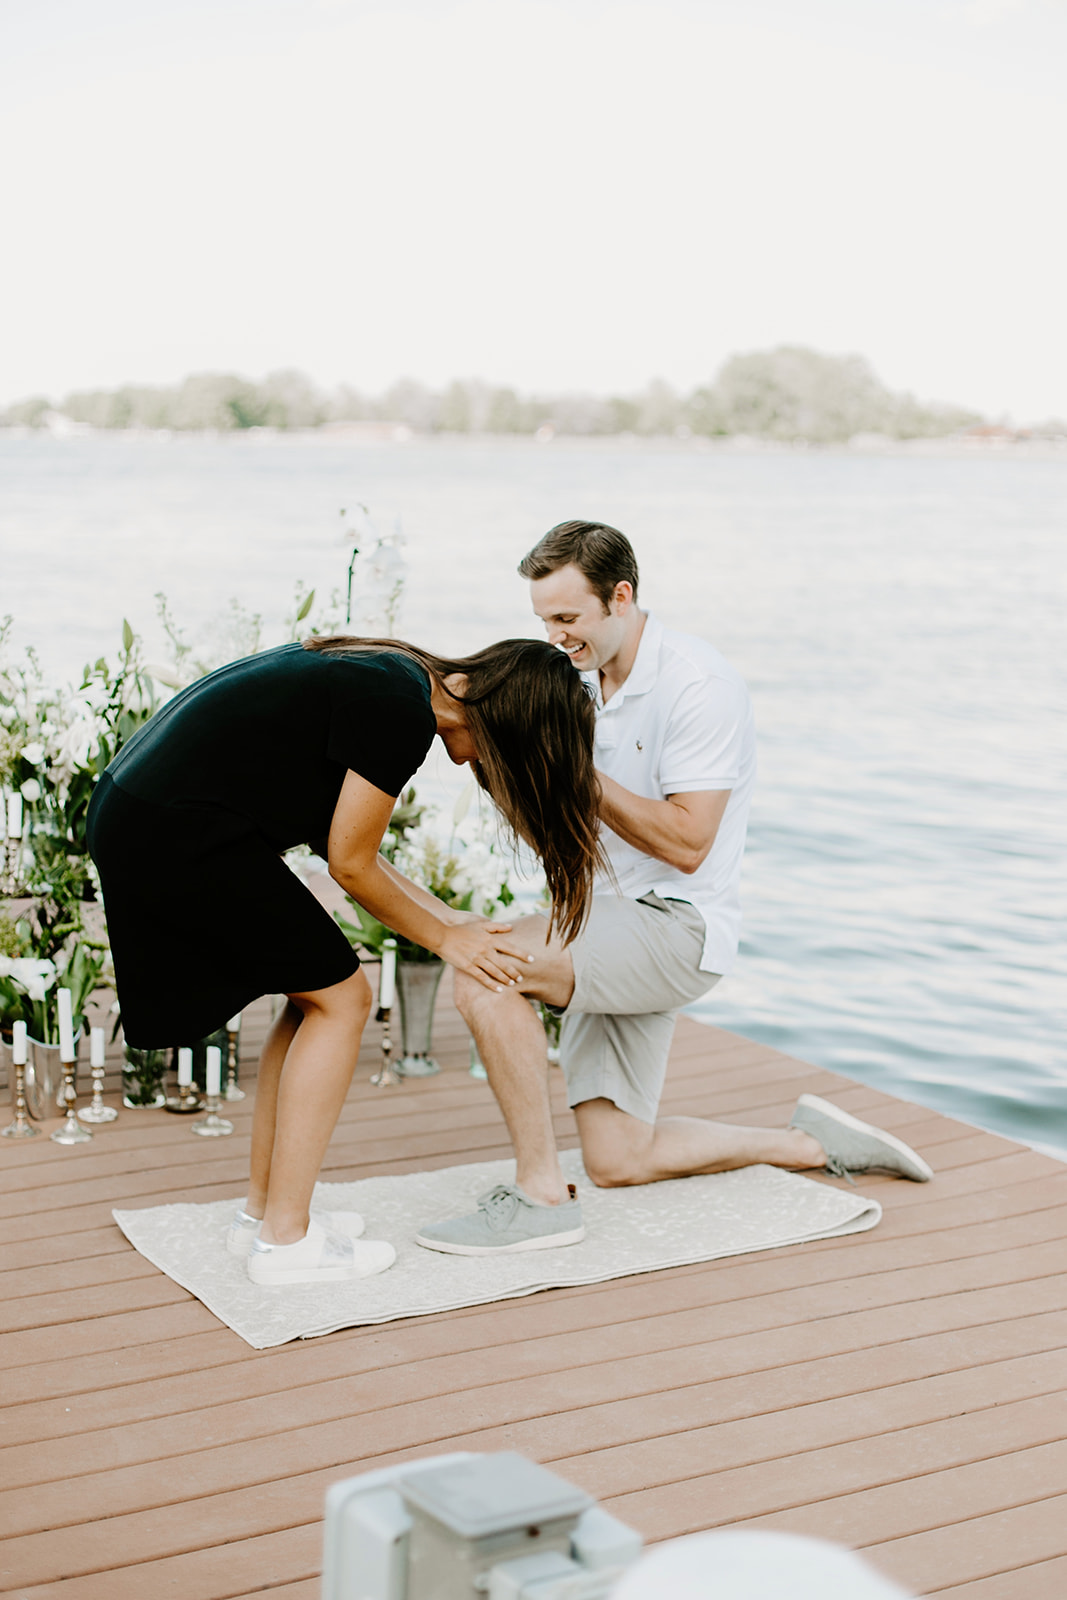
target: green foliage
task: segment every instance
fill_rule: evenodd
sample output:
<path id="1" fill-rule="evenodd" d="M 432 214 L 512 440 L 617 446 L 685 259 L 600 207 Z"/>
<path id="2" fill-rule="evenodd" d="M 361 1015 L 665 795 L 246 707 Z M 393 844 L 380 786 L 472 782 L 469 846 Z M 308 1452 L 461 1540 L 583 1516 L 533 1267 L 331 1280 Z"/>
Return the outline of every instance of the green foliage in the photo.
<path id="1" fill-rule="evenodd" d="M 0 908 L 0 956 L 17 959 L 26 953 L 26 947 L 25 942 L 19 932 L 16 922 L 9 916 L 7 912 Z"/>
<path id="2" fill-rule="evenodd" d="M 862 357 L 829 355 L 802 347 L 788 345 L 730 356 L 714 379 L 684 396 L 657 380 L 635 394 L 604 396 L 582 393 L 530 396 L 474 379 L 457 380 L 438 391 L 406 378 L 375 398 L 346 387 L 324 394 L 297 370 L 277 371 L 257 383 L 234 374 L 199 373 L 170 388 L 135 387 L 71 394 L 56 408 L 40 396 L 10 407 L 0 423 L 45 427 L 53 411 L 94 427 L 240 432 L 255 428 L 297 429 L 348 422 L 400 422 L 418 432 L 532 434 L 547 421 L 560 433 L 593 436 L 629 432 L 644 436 L 728 436 L 742 433 L 773 439 L 834 443 L 868 431 L 901 438 L 944 435 L 981 421 L 977 413 L 960 407 L 921 404 L 911 395 L 890 392 Z"/>

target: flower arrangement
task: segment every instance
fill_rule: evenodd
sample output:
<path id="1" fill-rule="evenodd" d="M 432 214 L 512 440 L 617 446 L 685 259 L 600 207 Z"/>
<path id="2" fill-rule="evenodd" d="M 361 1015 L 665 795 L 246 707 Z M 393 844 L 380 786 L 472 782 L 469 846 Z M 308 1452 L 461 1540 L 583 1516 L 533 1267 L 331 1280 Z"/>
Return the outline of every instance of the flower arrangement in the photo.
<path id="1" fill-rule="evenodd" d="M 162 594 L 156 596 L 160 621 L 173 659 L 163 666 L 145 662 L 140 638 L 124 619 L 116 664 L 103 657 L 85 667 L 77 687 L 53 688 L 46 683 L 36 651 L 29 647 L 20 662 L 9 659 L 12 618 L 0 619 L 0 1032 L 9 1033 L 13 1021 L 25 1019 L 30 1036 L 42 1043 L 57 1042 L 56 990 L 70 988 L 76 1028 L 83 1023 L 92 991 L 110 981 L 110 960 L 95 871 L 86 846 L 86 817 L 96 783 L 118 751 L 170 694 L 224 663 L 262 648 L 262 619 L 234 601 L 206 644 L 194 646 L 181 634 Z M 315 592 L 298 585 L 292 614 L 284 621 L 284 636 L 293 641 L 309 633 L 338 632 L 355 621 L 367 633 L 393 631 L 406 577 L 401 534 L 380 536 L 364 506 L 344 526 L 346 540 L 359 539 L 350 557 L 348 600 L 336 591 L 314 617 Z M 361 586 L 353 597 L 353 571 L 362 546 Z"/>
<path id="2" fill-rule="evenodd" d="M 474 791 L 473 781 L 460 797 L 453 812 L 451 830 L 447 833 L 441 828 L 439 813 L 419 803 L 412 787 L 398 801 L 380 851 L 402 873 L 451 908 L 489 919 L 507 908 L 516 898 L 509 884 L 508 866 L 500 852 L 491 826 L 479 809 L 471 823 L 466 821 Z M 345 896 L 356 917 L 354 923 L 335 911 L 335 916 L 351 942 L 379 956 L 385 939 L 396 936 L 399 960 L 428 962 L 436 959 L 431 952 L 394 934 L 349 896 Z"/>
<path id="3" fill-rule="evenodd" d="M 106 938 L 87 929 L 84 911 L 96 897 L 95 875 L 85 842 L 85 818 L 97 778 L 124 742 L 156 708 L 155 690 L 141 661 L 139 643 L 128 622 L 123 623 L 122 651 L 115 669 L 103 658 L 85 668 L 78 689 L 46 687 L 35 651 L 29 649 L 21 663 L 9 664 L 5 655 L 11 619 L 0 625 L 0 782 L 6 790 L 4 812 L 6 826 L 4 888 L 15 903 L 0 919 L 0 1027 L 6 1031 L 15 1020 L 24 1019 L 31 1037 L 43 1043 L 58 1043 L 57 988 L 70 988 L 76 1027 L 84 1024 L 85 1004 L 103 979 L 108 957 Z"/>

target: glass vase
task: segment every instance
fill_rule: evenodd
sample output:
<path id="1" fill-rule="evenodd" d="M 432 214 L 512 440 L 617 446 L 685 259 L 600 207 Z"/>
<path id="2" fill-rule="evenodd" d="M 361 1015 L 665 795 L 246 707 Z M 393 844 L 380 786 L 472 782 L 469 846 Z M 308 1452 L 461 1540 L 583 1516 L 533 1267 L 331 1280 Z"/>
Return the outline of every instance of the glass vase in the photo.
<path id="1" fill-rule="evenodd" d="M 126 1043 L 124 1049 L 125 1057 L 122 1071 L 123 1105 L 132 1109 L 164 1107 L 166 1099 L 164 1085 L 169 1053 L 168 1049 L 139 1049 Z"/>

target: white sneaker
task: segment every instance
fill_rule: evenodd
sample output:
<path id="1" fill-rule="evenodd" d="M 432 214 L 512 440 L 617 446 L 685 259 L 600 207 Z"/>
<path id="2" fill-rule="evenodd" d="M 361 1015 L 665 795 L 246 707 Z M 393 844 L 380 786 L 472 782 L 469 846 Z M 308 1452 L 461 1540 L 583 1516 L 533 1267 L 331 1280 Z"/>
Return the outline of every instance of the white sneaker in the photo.
<path id="1" fill-rule="evenodd" d="M 247 1272 L 251 1281 L 262 1286 L 277 1286 L 352 1281 L 382 1272 L 393 1264 L 396 1254 L 394 1248 L 385 1241 L 358 1241 L 327 1230 L 313 1217 L 303 1240 L 287 1245 L 268 1244 L 257 1237 L 252 1242 L 247 1261 Z"/>
<path id="2" fill-rule="evenodd" d="M 253 1217 L 240 1208 L 231 1221 L 226 1243 L 227 1252 L 239 1258 L 247 1258 L 261 1225 L 261 1220 Z M 337 1233 L 353 1239 L 358 1238 L 363 1234 L 365 1225 L 363 1217 L 355 1212 L 326 1212 L 312 1209 L 310 1215 L 327 1231 Z"/>

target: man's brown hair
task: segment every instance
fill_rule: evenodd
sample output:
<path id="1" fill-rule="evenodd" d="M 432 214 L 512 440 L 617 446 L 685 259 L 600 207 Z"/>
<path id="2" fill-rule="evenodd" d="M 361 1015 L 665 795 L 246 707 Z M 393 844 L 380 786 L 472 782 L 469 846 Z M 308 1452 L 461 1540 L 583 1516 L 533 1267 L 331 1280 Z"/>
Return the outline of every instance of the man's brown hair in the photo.
<path id="1" fill-rule="evenodd" d="M 570 564 L 579 568 L 607 611 L 618 583 L 624 581 L 631 583 L 635 600 L 638 587 L 638 570 L 635 554 L 627 538 L 617 529 L 605 524 L 582 521 L 567 521 L 557 525 L 544 535 L 523 559 L 518 568 L 519 574 L 529 580 L 541 579 Z"/>

